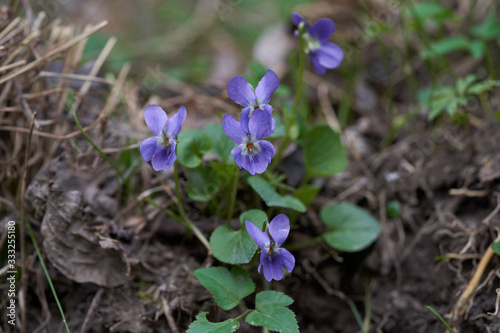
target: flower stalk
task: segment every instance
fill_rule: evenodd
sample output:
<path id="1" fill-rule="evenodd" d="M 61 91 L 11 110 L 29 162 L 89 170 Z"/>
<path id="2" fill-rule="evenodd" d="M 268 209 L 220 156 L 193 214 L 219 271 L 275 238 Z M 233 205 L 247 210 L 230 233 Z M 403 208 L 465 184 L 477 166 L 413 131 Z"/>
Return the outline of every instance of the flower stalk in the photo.
<path id="1" fill-rule="evenodd" d="M 211 251 L 210 246 L 208 241 L 201 231 L 194 224 L 187 216 L 183 207 L 183 203 L 182 198 L 180 191 L 179 181 L 178 168 L 178 163 L 177 160 L 174 164 L 174 178 L 177 202 L 179 212 L 183 220 L 183 224 L 189 229 L 193 232 L 193 234 L 197 237 L 207 250 L 209 255 L 211 255 Z"/>
<path id="2" fill-rule="evenodd" d="M 294 103 L 290 116 L 285 115 L 285 134 L 278 148 L 277 152 L 273 161 L 270 166 L 269 171 L 274 171 L 284 151 L 287 147 L 290 140 L 291 129 L 292 129 L 294 118 L 295 120 L 302 93 L 302 84 L 304 68 L 304 42 L 302 37 L 304 32 L 304 28 L 305 24 L 300 24 L 298 29 L 299 37 L 299 69 L 296 84 L 295 91 L 296 91 Z"/>

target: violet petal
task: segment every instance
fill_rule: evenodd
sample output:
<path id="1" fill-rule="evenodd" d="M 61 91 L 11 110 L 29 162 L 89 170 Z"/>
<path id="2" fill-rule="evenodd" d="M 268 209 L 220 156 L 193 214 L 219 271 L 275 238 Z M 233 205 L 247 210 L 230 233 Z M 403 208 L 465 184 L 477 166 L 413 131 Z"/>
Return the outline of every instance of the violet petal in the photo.
<path id="1" fill-rule="evenodd" d="M 186 118 L 187 114 L 185 106 L 181 106 L 176 113 L 172 116 L 170 118 L 167 123 L 165 132 L 167 137 L 171 139 L 172 139 L 176 138 L 180 131 L 181 130 L 181 126 Z"/>
<path id="2" fill-rule="evenodd" d="M 245 133 L 241 127 L 240 123 L 234 119 L 234 117 L 228 114 L 225 114 L 222 121 L 223 129 L 225 133 L 230 139 L 236 143 L 241 144 L 246 137 L 247 139 L 247 134 Z"/>
<path id="3" fill-rule="evenodd" d="M 235 76 L 237 77 L 232 78 L 228 84 L 227 90 L 229 98 L 238 104 L 244 107 L 247 107 L 255 104 L 256 97 L 253 89 L 251 85 L 247 83 L 246 79 L 240 76 Z"/>
<path id="4" fill-rule="evenodd" d="M 154 135 L 159 136 L 162 132 L 167 124 L 168 116 L 162 108 L 157 105 L 151 104 L 153 105 L 149 105 L 145 108 L 144 115 L 145 121 L 148 127 L 153 133 Z"/>
<path id="5" fill-rule="evenodd" d="M 324 75 L 326 72 L 326 68 L 320 64 L 318 56 L 318 53 L 321 51 L 317 50 L 319 51 L 314 51 L 309 53 L 311 63 L 313 66 L 313 67 L 318 75 Z"/>
<path id="6" fill-rule="evenodd" d="M 285 267 L 290 274 L 293 270 L 295 265 L 295 258 L 288 250 L 281 248 L 279 250 L 280 257 L 281 255 L 282 262 Z"/>
<path id="7" fill-rule="evenodd" d="M 164 147 L 166 148 L 158 149 L 158 150 L 155 155 L 152 159 L 152 166 L 155 171 L 165 170 L 164 171 L 168 170 L 169 169 L 165 167 L 168 165 L 169 158 L 172 153 L 172 149 L 169 147 Z"/>
<path id="8" fill-rule="evenodd" d="M 263 140 L 259 141 L 256 144 L 261 151 L 261 154 L 264 155 L 268 162 L 269 163 L 271 163 L 271 158 L 274 157 L 274 147 L 271 142 Z"/>
<path id="9" fill-rule="evenodd" d="M 276 246 L 280 247 L 286 239 L 289 233 L 290 229 L 290 222 L 287 216 L 283 214 L 278 214 L 270 223 L 269 232 L 276 245 Z"/>
<path id="10" fill-rule="evenodd" d="M 327 43 L 320 48 L 317 52 L 318 61 L 321 66 L 332 69 L 333 68 L 337 68 L 343 60 L 344 54 L 341 48 L 337 45 L 333 43 Z"/>
<path id="11" fill-rule="evenodd" d="M 259 82 L 255 90 L 256 97 L 259 104 L 268 104 L 274 91 L 278 88 L 279 84 L 279 80 L 276 74 L 272 70 L 268 69 L 265 74 Z"/>
<path id="12" fill-rule="evenodd" d="M 272 119 L 267 112 L 259 109 L 256 109 L 253 113 L 249 121 L 249 130 L 252 141 L 263 139 L 268 137 L 272 135 Z"/>
<path id="13" fill-rule="evenodd" d="M 157 137 L 151 137 L 142 141 L 140 147 L 140 151 L 141 155 L 146 162 L 150 161 L 153 157 L 156 151 L 157 147 Z"/>
<path id="14" fill-rule="evenodd" d="M 315 23 L 312 28 L 311 35 L 316 38 L 319 39 L 321 45 L 327 42 L 332 34 L 333 34 L 335 30 L 335 26 L 334 22 L 330 19 L 326 18 L 322 18 Z"/>
<path id="15" fill-rule="evenodd" d="M 271 281 L 272 279 L 279 280 L 283 277 L 284 271 L 284 267 L 282 262 L 281 257 L 278 253 L 273 253 L 270 255 L 268 254 L 266 255 L 263 263 L 264 275 L 267 281 Z"/>
<path id="16" fill-rule="evenodd" d="M 270 246 L 270 240 L 267 234 L 265 233 L 256 226 L 251 222 L 248 219 L 245 223 L 246 230 L 247 230 L 249 234 L 262 251 L 265 252 Z"/>

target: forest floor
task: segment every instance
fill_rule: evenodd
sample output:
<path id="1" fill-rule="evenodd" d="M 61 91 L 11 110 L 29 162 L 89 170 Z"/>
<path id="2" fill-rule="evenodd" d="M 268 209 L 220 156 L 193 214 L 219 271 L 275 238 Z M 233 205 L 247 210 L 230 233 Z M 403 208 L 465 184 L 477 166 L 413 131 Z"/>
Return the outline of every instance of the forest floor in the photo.
<path id="1" fill-rule="evenodd" d="M 200 311 L 208 311 L 210 321 L 222 321 L 233 314 L 219 309 L 210 294 L 193 275 L 194 269 L 221 264 L 208 255 L 201 243 L 163 210 L 176 202 L 172 171 L 156 174 L 139 156 L 138 142 L 148 135 L 142 112 L 145 105 L 153 102 L 171 111 L 184 104 L 191 114 L 182 128 L 201 128 L 220 119 L 217 114 L 223 111 L 236 115 L 240 110 L 228 99 L 223 85 L 195 85 L 177 81 L 158 82 L 148 90 L 128 63 L 112 76 L 102 76 L 100 69 L 110 52 L 108 43 L 88 67 L 79 66 L 83 49 L 82 40 L 103 27 L 96 24 L 85 30 L 68 31 L 55 20 L 36 28 L 36 14 L 32 21 L 20 19 L 12 8 L 0 7 L 0 43 L 9 50 L 0 49 L 0 62 L 16 64 L 0 73 L 0 248 L 5 249 L 8 222 L 26 213 L 72 332 L 184 332 Z M 323 188 L 313 203 L 294 225 L 286 244 L 295 244 L 324 231 L 318 215 L 321 205 L 335 201 L 349 202 L 364 208 L 379 220 L 383 231 L 373 245 L 359 253 L 340 253 L 323 243 L 295 252 L 296 268 L 281 281 L 272 282 L 272 287 L 294 298 L 290 308 L 295 312 L 301 332 L 361 332 L 352 304 L 369 324 L 370 332 L 446 332 L 446 328 L 426 306 L 431 306 L 450 323 L 456 332 L 500 332 L 499 299 L 500 258 L 495 255 L 481 266 L 500 230 L 500 125 L 495 111 L 500 109 L 500 89 L 487 93 L 488 104 L 481 100 L 467 105 L 467 122 L 457 123 L 443 117 L 431 124 L 424 112 L 417 112 L 388 144 L 387 90 L 374 70 L 355 74 L 352 114 L 342 133 L 349 157 L 348 169 L 332 178 L 313 180 Z M 65 332 L 60 314 L 26 227 L 18 227 L 18 266 L 23 275 L 17 282 L 23 293 L 24 304 L 19 303 L 18 316 L 26 316 L 26 332 Z M 307 100 L 317 112 L 315 118 L 328 118 L 339 104 L 339 79 L 333 74 L 322 77 L 306 72 Z M 188 216 L 206 236 L 219 225 L 206 206 L 184 197 Z M 78 119 L 95 143 L 120 166 L 127 185 L 121 185 L 113 169 L 86 140 L 76 126 L 68 101 L 78 104 Z M 290 150 L 278 169 L 293 177 L 304 172 L 298 148 Z M 401 115 L 413 101 L 395 85 L 392 108 Z M 249 187 L 239 185 L 235 216 L 247 209 Z M 460 298 L 478 269 L 484 269 L 469 299 Z M 2 314 L 0 332 L 18 332 Z M 6 282 L 1 282 L 1 314 L 7 308 Z M 386 207 L 397 202 L 402 213 L 388 216 Z M 242 324 L 240 332 L 258 332 L 262 329 Z M 181 192 L 186 194 L 185 170 L 181 168 Z M 379 59 L 373 44 L 363 50 Z M 0 268 L 6 266 L 6 251 L 1 251 Z M 255 271 L 252 276 L 263 285 L 262 277 Z M 36 63 L 22 72 L 15 72 L 31 63 Z M 154 205 L 148 198 L 154 194 Z M 47 50 L 54 52 L 45 58 Z"/>

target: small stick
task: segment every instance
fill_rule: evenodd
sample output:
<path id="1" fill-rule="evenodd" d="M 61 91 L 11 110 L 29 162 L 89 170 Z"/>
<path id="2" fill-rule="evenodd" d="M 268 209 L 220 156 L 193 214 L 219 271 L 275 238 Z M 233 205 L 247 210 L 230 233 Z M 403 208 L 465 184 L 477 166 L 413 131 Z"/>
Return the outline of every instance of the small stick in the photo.
<path id="1" fill-rule="evenodd" d="M 60 78 L 76 80 L 83 81 L 90 81 L 103 83 L 108 85 L 113 86 L 117 83 L 103 78 L 87 75 L 79 74 L 61 73 L 57 73 L 45 71 L 41 71 L 38 75 L 41 77 L 56 77 Z M 2 67 L 0 67 L 0 72 L 2 69 Z"/>
<path id="2" fill-rule="evenodd" d="M 94 296 L 90 306 L 85 317 L 84 321 L 80 330 L 80 333 L 84 333 L 86 332 L 86 328 L 90 319 L 92 315 L 92 314 L 99 303 L 104 290 L 103 288 L 100 288 Z"/>
<path id="3" fill-rule="evenodd" d="M 4 72 L 16 67 L 21 66 L 26 64 L 26 61 L 27 60 L 23 59 L 16 62 L 12 63 L 8 65 L 2 66 L 0 68 L 0 72 Z"/>
<path id="4" fill-rule="evenodd" d="M 171 310 L 167 300 L 165 296 L 161 294 L 161 298 L 163 307 L 163 312 L 167 320 L 168 324 L 170 328 L 173 333 L 177 333 L 179 332 L 174 319 L 171 314 Z"/>

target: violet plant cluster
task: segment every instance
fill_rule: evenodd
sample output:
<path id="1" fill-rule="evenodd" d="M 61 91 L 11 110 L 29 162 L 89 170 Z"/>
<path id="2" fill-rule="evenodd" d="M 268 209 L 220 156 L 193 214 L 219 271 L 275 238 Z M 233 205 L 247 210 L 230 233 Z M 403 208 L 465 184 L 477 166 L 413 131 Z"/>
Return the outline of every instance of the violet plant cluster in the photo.
<path id="1" fill-rule="evenodd" d="M 146 162 L 150 161 L 154 171 L 168 171 L 174 166 L 174 175 L 178 205 L 178 214 L 171 213 L 188 227 L 203 244 L 209 253 L 221 262 L 234 265 L 251 264 L 256 251 L 260 250 L 257 270 L 269 282 L 282 280 L 286 272 L 292 273 L 295 266 L 295 256 L 283 246 L 290 232 L 291 225 L 289 217 L 281 213 L 268 222 L 268 214 L 259 210 L 245 212 L 240 216 L 241 230 L 235 230 L 229 225 L 237 196 L 237 180 L 243 176 L 267 205 L 294 209 L 300 212 L 305 211 L 305 207 L 298 199 L 282 196 L 272 188 L 266 180 L 275 177 L 274 169 L 284 150 L 291 140 L 290 131 L 299 116 L 297 112 L 302 86 L 303 54 L 309 56 L 311 64 L 317 74 L 324 75 L 326 70 L 338 67 L 343 60 L 344 54 L 341 48 L 329 40 L 335 29 L 334 23 L 329 19 L 324 18 L 312 25 L 298 14 L 293 12 L 292 21 L 297 28 L 296 34 L 299 38 L 301 64 L 298 69 L 297 91 L 293 110 L 284 116 L 285 134 L 277 151 L 269 139 L 275 131 L 277 122 L 273 115 L 272 96 L 281 84 L 276 72 L 268 69 L 255 88 L 242 76 L 236 76 L 229 81 L 227 88 L 228 97 L 242 108 L 238 119 L 227 113 L 222 118 L 221 134 L 231 140 L 232 144 L 224 146 L 234 159 L 234 168 L 223 166 L 226 170 L 234 170 L 234 176 L 227 224 L 216 229 L 208 241 L 203 233 L 192 223 L 184 210 L 179 182 L 178 157 L 188 158 L 197 156 L 188 163 L 181 163 L 186 169 L 184 174 L 196 174 L 201 179 L 210 179 L 211 171 L 203 167 L 201 156 L 211 149 L 213 136 L 197 133 L 194 137 L 180 132 L 187 115 L 186 107 L 182 106 L 169 118 L 164 110 L 158 105 L 148 105 L 144 112 L 145 121 L 153 136 L 146 139 L 140 144 L 140 153 Z M 213 294 L 220 307 L 227 310 L 235 306 L 253 291 L 255 287 L 248 274 L 236 266 L 230 273 L 225 267 L 210 267 L 196 270 L 195 275 Z M 278 308 L 291 303 L 286 296 L 278 293 L 259 292 L 256 301 L 256 310 L 246 310 L 246 321 L 252 325 L 265 326 L 272 330 L 282 331 L 283 326 L 273 326 L 267 318 L 259 317 L 264 308 L 259 308 L 260 301 L 268 312 L 274 298 Z M 237 318 L 216 324 L 210 323 L 202 312 L 187 332 L 199 332 L 227 326 L 228 332 L 232 332 L 240 326 Z M 305 135 L 325 146 L 324 153 L 329 155 L 331 142 L 324 142 L 324 138 L 337 140 L 341 146 L 339 137 L 330 129 L 316 126 Z M 235 289 L 234 294 L 241 294 L 238 302 L 227 303 L 227 299 L 219 292 L 242 281 L 247 284 L 248 294 Z M 318 159 L 313 153 L 309 175 L 325 176 L 342 170 L 333 170 L 323 163 L 312 163 Z M 283 309 L 283 316 L 293 332 L 298 332 L 295 317 L 290 309 Z M 308 147 L 304 146 L 307 164 Z M 229 248 L 223 243 L 233 244 L 234 248 Z M 242 168 L 250 175 L 241 175 Z M 219 281 L 219 286 L 214 288 L 214 281 Z"/>

